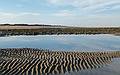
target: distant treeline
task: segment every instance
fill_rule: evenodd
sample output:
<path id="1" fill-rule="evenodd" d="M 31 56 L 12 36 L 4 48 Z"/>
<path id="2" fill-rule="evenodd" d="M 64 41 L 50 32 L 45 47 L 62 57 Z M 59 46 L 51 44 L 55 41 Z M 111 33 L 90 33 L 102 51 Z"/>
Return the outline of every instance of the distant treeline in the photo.
<path id="1" fill-rule="evenodd" d="M 55 27 L 51 28 L 47 27 L 49 28 L 44 28 L 30 29 L 1 29 L 0 32 L 0 36 L 13 35 L 50 35 L 57 34 L 55 35 L 68 34 L 77 34 L 75 35 L 80 34 L 120 34 L 120 27 L 107 27 L 103 28 L 105 27 L 97 28 L 87 28 L 83 27 L 85 28 L 77 27 L 69 27 L 61 28 L 63 27 L 59 28 L 61 27 L 57 28 L 53 28 Z"/>

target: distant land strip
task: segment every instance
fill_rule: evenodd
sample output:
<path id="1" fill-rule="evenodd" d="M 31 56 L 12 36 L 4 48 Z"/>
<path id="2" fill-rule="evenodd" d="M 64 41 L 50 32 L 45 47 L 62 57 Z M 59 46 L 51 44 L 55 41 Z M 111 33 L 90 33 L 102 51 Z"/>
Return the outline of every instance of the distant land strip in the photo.
<path id="1" fill-rule="evenodd" d="M 80 34 L 109 34 L 120 35 L 120 27 L 75 27 L 65 26 L 57 25 L 59 26 L 55 25 L 35 25 L 19 24 L 12 24 L 14 25 L 6 24 L 2 24 L 4 25 L 0 25 L 0 36 L 13 35 L 52 35 L 56 34 L 54 35 L 69 34 L 77 34 L 75 35 Z"/>
<path id="2" fill-rule="evenodd" d="M 0 49 L 0 75 L 52 75 L 63 74 L 67 72 L 76 72 L 82 70 L 90 69 L 101 68 L 101 67 L 111 63 L 113 58 L 119 58 L 120 56 L 120 51 L 115 51 L 97 52 L 75 52 L 57 51 L 52 51 L 40 49 L 28 48 L 8 48 L 6 49 Z"/>

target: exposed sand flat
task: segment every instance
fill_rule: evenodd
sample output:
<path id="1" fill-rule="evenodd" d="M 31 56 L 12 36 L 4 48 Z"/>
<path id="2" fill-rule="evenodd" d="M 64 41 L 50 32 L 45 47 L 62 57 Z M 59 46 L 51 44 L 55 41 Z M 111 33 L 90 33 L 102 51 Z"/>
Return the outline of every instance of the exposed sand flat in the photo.
<path id="1" fill-rule="evenodd" d="M 31 29 L 42 28 L 42 26 L 0 26 L 0 29 Z"/>
<path id="2" fill-rule="evenodd" d="M 2 29 L 6 30 L 5 29 L 7 30 L 8 29 L 33 29 L 46 28 L 63 28 L 65 27 L 52 26 L 0 26 L 1 31 Z"/>

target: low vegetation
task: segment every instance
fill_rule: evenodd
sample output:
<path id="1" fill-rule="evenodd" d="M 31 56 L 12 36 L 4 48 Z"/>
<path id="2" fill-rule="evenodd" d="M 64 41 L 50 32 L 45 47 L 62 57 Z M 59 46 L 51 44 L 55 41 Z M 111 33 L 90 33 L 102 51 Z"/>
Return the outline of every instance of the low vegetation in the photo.
<path id="1" fill-rule="evenodd" d="M 95 28 L 87 27 L 73 27 L 59 26 L 44 25 L 30 25 L 22 24 L 24 25 L 20 24 L 21 25 L 17 24 L 19 25 L 7 25 L 3 26 L 5 25 L 0 26 L 0 36 L 11 35 L 47 35 L 58 34 L 56 35 L 65 34 L 118 34 L 116 35 L 120 34 L 120 27 L 93 27 Z M 7 28 L 3 28 L 6 26 L 8 26 Z"/>

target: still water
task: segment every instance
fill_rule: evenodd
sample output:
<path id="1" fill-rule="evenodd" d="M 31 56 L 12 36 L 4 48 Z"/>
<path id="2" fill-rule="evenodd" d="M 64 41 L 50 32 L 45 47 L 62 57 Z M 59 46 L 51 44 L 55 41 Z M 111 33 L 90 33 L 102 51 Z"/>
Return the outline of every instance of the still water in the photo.
<path id="1" fill-rule="evenodd" d="M 102 34 L 98 35 L 52 35 L 48 36 L 50 35 L 46 35 L 30 36 L 14 36 L 4 37 L 0 37 L 0 48 L 39 48 L 53 50 L 69 50 L 74 51 L 72 50 L 79 51 L 99 51 L 103 50 L 107 51 L 112 50 L 120 50 L 120 36 L 116 36 L 107 34 Z"/>
<path id="2" fill-rule="evenodd" d="M 56 50 L 71 51 L 119 51 L 120 49 L 120 36 L 116 36 L 107 34 L 101 34 L 99 35 L 49 35 L 51 36 L 47 35 L 43 35 L 31 36 L 14 36 L 4 37 L 0 37 L 0 48 L 39 48 L 52 50 Z M 76 72 L 66 73 L 64 75 L 120 75 L 120 60 L 118 57 L 117 59 L 113 59 L 111 63 L 109 64 L 107 64 L 100 68 L 89 70 L 84 70 Z M 64 74 L 60 74 L 62 75 Z"/>

